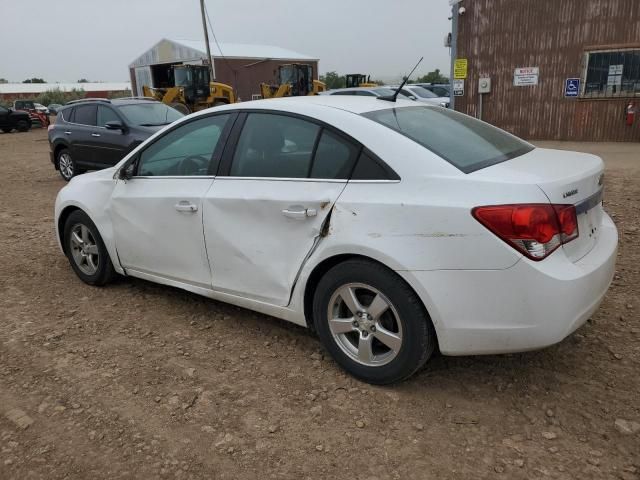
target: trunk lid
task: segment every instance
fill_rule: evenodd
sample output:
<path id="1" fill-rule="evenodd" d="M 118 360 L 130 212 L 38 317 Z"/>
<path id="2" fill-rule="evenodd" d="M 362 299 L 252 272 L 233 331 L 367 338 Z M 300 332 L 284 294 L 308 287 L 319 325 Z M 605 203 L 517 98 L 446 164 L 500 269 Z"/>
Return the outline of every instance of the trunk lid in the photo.
<path id="1" fill-rule="evenodd" d="M 544 193 L 552 204 L 575 204 L 578 221 L 579 237 L 562 246 L 570 260 L 575 262 L 582 258 L 596 245 L 603 214 L 602 199 L 604 163 L 599 157 L 584 153 L 536 148 L 526 154 L 502 163 L 491 166 L 471 174 L 478 177 L 490 178 L 504 182 L 526 184 L 536 184 Z"/>

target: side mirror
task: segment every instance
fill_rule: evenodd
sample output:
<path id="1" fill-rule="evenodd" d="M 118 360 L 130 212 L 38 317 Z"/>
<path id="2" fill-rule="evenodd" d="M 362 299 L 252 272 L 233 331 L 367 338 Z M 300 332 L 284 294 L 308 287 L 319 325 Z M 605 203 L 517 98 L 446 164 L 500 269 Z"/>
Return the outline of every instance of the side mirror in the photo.
<path id="1" fill-rule="evenodd" d="M 118 172 L 118 179 L 123 180 L 130 180 L 133 176 L 134 171 L 135 167 L 135 162 L 134 162 L 127 164 L 125 167 L 121 168 Z"/>
<path id="2" fill-rule="evenodd" d="M 113 130 L 124 130 L 124 125 L 119 121 L 109 121 L 105 123 L 105 125 L 106 129 Z"/>

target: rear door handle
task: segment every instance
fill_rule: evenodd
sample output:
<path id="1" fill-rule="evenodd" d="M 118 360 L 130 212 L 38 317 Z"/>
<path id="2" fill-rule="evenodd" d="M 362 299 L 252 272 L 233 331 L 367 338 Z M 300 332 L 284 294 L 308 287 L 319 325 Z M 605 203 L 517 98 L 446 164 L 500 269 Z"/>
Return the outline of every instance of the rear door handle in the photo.
<path id="1" fill-rule="evenodd" d="M 192 213 L 197 211 L 198 209 L 197 205 L 194 204 L 187 201 L 181 201 L 174 206 L 177 211 L 182 212 L 190 212 Z"/>
<path id="2" fill-rule="evenodd" d="M 311 209 L 305 208 L 301 206 L 291 206 L 286 209 L 282 210 L 282 214 L 286 217 L 291 218 L 298 220 L 303 220 L 309 217 L 313 217 L 317 215 L 317 209 Z"/>
<path id="3" fill-rule="evenodd" d="M 102 136 L 98 133 L 92 133 L 91 136 L 94 137 L 99 137 Z"/>

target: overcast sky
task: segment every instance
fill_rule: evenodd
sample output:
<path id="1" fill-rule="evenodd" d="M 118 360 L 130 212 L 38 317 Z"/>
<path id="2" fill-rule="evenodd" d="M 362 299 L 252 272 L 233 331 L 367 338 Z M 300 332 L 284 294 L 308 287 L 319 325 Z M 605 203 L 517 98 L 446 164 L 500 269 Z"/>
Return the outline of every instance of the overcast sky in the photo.
<path id="1" fill-rule="evenodd" d="M 320 58 L 320 73 L 333 70 L 343 73 L 370 73 L 374 78 L 389 79 L 407 73 L 420 56 L 424 56 L 424 61 L 417 71 L 421 74 L 437 68 L 448 72 L 448 49 L 443 46 L 444 37 L 450 28 L 448 0 L 323 0 L 318 2 L 302 0 L 205 0 L 219 42 L 253 43 L 276 45 Z M 2 21 L 0 31 L 0 76 L 17 82 L 32 77 L 41 77 L 51 82 L 75 81 L 81 78 L 100 81 L 128 81 L 128 64 L 163 37 L 201 39 L 203 34 L 198 0 L 0 0 Z"/>

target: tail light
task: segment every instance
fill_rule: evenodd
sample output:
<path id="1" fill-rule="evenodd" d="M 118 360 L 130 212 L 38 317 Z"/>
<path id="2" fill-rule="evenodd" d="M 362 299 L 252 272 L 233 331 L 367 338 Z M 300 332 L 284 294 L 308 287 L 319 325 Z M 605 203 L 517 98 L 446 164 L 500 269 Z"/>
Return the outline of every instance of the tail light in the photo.
<path id="1" fill-rule="evenodd" d="M 561 245 L 577 238 L 579 234 L 576 211 L 574 205 L 526 204 L 514 204 L 476 207 L 472 211 L 472 215 L 487 228 L 505 242 L 531 259 L 538 261 L 545 258 Z"/>
<path id="2" fill-rule="evenodd" d="M 49 132 L 54 128 L 54 124 L 50 123 L 47 128 L 48 133 Z"/>

